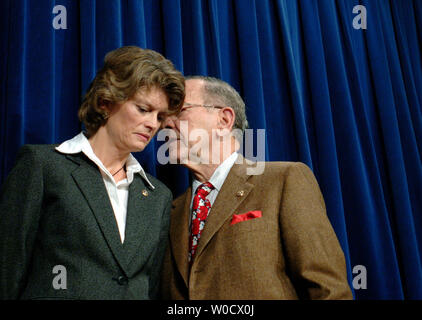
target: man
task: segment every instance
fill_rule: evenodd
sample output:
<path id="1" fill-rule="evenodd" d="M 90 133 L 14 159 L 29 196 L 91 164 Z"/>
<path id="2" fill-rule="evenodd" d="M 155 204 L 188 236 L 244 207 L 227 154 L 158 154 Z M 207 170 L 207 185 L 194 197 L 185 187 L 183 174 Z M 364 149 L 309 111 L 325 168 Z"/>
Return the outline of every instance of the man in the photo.
<path id="1" fill-rule="evenodd" d="M 244 103 L 238 93 L 226 83 L 215 78 L 195 76 L 187 79 L 185 103 L 180 112 L 166 120 L 165 126 L 175 131 L 177 137 L 169 140 L 170 157 L 175 157 L 190 170 L 194 178 L 191 187 L 174 201 L 171 215 L 170 242 L 163 268 L 162 291 L 164 299 L 352 299 L 352 294 L 347 281 L 344 255 L 326 214 L 323 198 L 313 174 L 308 167 L 301 163 L 285 162 L 266 162 L 263 172 L 259 175 L 249 170 L 255 166 L 237 153 L 242 132 L 247 126 Z M 203 133 L 207 133 L 210 139 L 205 139 Z"/>

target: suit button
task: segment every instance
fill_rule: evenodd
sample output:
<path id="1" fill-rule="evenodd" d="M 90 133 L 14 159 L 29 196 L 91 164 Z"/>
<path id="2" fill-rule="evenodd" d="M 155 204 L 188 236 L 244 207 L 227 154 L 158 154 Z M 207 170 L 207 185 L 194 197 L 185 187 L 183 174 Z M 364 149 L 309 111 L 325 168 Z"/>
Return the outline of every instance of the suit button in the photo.
<path id="1" fill-rule="evenodd" d="M 121 285 L 127 285 L 128 283 L 128 278 L 124 276 L 119 276 L 117 279 L 118 284 Z"/>

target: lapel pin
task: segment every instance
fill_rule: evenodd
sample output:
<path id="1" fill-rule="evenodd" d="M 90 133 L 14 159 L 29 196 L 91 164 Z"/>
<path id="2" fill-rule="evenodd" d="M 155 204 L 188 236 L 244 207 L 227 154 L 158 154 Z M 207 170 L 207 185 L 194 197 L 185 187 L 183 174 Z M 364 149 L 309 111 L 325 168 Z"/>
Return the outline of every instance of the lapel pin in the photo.
<path id="1" fill-rule="evenodd" d="M 148 191 L 144 189 L 143 191 L 142 189 L 142 192 L 143 196 L 147 197 L 149 195 Z"/>
<path id="2" fill-rule="evenodd" d="M 241 190 L 237 192 L 236 195 L 236 196 L 241 197 L 244 195 L 244 191 L 242 190 Z"/>

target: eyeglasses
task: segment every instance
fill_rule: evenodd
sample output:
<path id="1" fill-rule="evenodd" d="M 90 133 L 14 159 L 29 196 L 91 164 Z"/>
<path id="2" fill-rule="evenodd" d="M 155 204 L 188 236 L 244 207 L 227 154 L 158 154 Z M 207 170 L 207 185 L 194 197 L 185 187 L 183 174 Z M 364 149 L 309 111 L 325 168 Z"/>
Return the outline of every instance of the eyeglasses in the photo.
<path id="1" fill-rule="evenodd" d="M 184 103 L 182 107 L 179 111 L 180 112 L 175 113 L 176 117 L 179 117 L 182 113 L 183 112 L 189 109 L 199 107 L 211 108 L 220 109 L 225 108 L 225 106 L 211 105 L 204 105 L 198 104 Z"/>

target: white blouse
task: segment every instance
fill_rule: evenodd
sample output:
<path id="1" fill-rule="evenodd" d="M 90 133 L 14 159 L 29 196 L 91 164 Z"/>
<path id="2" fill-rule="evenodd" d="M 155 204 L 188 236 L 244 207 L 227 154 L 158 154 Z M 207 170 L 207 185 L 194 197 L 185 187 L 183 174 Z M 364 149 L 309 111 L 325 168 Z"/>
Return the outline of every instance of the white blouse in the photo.
<path id="1" fill-rule="evenodd" d="M 119 231 L 122 244 L 124 242 L 127 211 L 127 206 L 129 190 L 129 186 L 132 182 L 135 173 L 139 173 L 151 188 L 155 188 L 148 179 L 142 167 L 133 155 L 129 154 L 126 163 L 126 172 L 127 178 L 116 183 L 112 175 L 94 153 L 88 140 L 82 132 L 73 138 L 62 143 L 60 146 L 56 147 L 56 150 L 65 154 L 74 154 L 82 152 L 99 167 L 115 216 Z"/>

